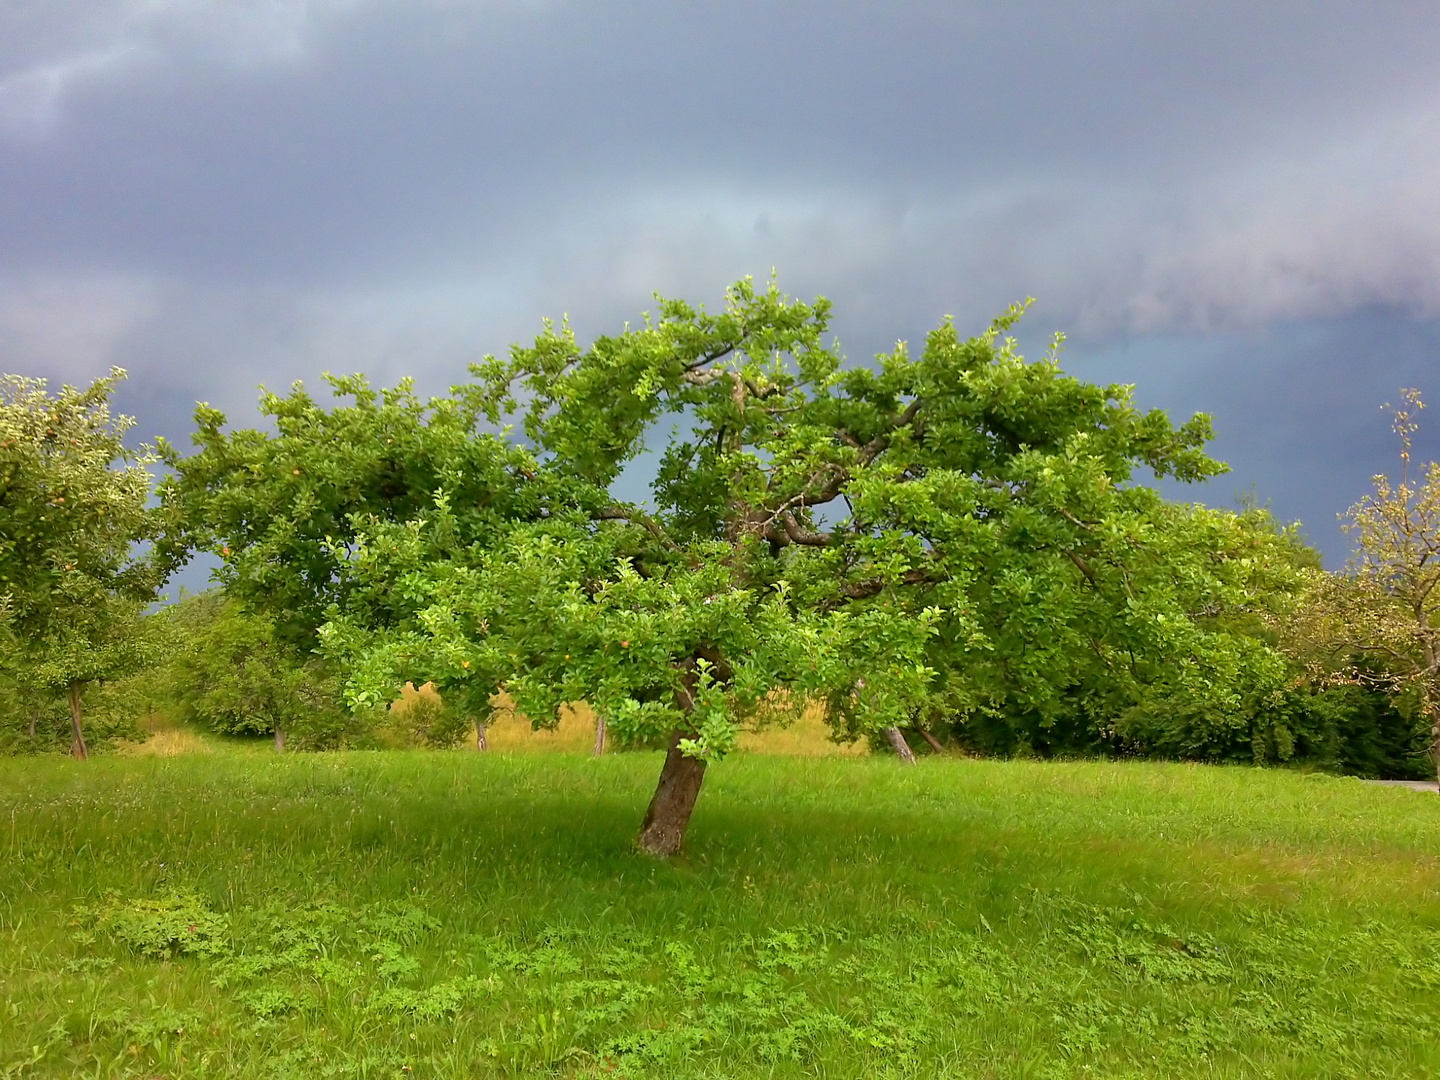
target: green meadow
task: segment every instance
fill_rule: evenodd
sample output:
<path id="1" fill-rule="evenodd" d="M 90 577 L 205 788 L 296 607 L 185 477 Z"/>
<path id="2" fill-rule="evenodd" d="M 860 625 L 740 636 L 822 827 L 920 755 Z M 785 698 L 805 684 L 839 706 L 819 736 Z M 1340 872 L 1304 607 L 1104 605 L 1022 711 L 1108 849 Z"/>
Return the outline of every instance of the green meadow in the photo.
<path id="1" fill-rule="evenodd" d="M 653 754 L 357 752 L 312 755 L 194 754 L 172 757 L 0 759 L 0 1076 L 9 1077 L 1111 1077 L 1432 1077 L 1440 1074 L 1440 798 L 1317 774 L 1182 765 L 928 760 L 908 770 L 889 758 L 735 756 L 710 770 L 682 859 L 661 864 L 630 849 L 661 761 Z"/>

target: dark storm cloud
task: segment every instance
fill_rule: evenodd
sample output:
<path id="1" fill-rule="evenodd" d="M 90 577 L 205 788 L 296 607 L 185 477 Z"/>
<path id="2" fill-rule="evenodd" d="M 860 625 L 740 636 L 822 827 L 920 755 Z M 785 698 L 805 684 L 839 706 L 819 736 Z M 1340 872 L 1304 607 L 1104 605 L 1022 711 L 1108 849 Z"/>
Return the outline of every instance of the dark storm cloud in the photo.
<path id="1" fill-rule="evenodd" d="M 1427 34 L 1439 21 L 1418 7 L 1407 21 L 1376 5 L 1300 5 L 1288 16 L 1217 4 L 1190 11 L 1165 5 L 934 5 L 763 4 L 699 5 L 294 5 L 259 4 L 247 34 L 226 5 L 140 5 L 152 16 L 73 45 L 69 53 L 12 59 L 12 137 L 0 175 L 11 192 L 2 221 L 8 260 L 122 257 L 129 266 L 221 276 L 355 273 L 356 256 L 427 263 L 496 243 L 514 244 L 566 205 L 606 202 L 645 186 L 739 185 L 762 198 L 791 189 L 857 191 L 922 201 L 1003 187 L 1186 185 L 1262 154 L 1301 155 L 1337 134 L 1354 135 L 1426 92 Z M 68 6 L 48 6 L 62 24 Z"/>
<path id="2" fill-rule="evenodd" d="M 1399 448 L 1386 406 L 1400 403 L 1400 388 L 1411 386 L 1440 388 L 1435 377 L 1440 349 L 1440 320 L 1416 321 L 1384 309 L 1365 309 L 1340 318 L 1278 323 L 1258 330 L 1197 338 L 1140 338 L 1116 345 L 1071 349 L 1065 365 L 1073 374 L 1096 381 L 1134 383 L 1136 402 L 1145 408 L 1164 408 L 1175 416 L 1209 412 L 1216 428 L 1211 454 L 1232 466 L 1232 471 L 1197 488 L 1168 485 L 1170 495 L 1231 507 L 1248 495 L 1267 505 L 1281 522 L 1301 522 L 1307 539 L 1323 551 L 1330 566 L 1343 564 L 1351 546 L 1337 518 L 1367 491 L 1375 472 L 1397 473 Z M 1440 460 L 1440 425 L 1427 410 L 1414 443 L 1417 460 Z"/>
<path id="3" fill-rule="evenodd" d="M 258 382 L 281 386 L 324 369 L 416 376 L 431 390 L 462 376 L 465 362 L 535 331 L 541 316 L 569 313 L 581 335 L 610 330 L 648 306 L 653 290 L 715 302 L 727 280 L 776 268 L 787 291 L 832 296 L 846 351 L 861 359 L 952 314 L 969 330 L 1026 294 L 1040 298 L 1024 338 L 1071 330 L 1074 362 L 1114 368 L 1167 408 L 1212 410 L 1238 484 L 1325 493 L 1295 500 L 1332 556 L 1344 549 L 1328 522 L 1387 461 L 1356 425 L 1385 430 L 1371 403 L 1428 378 L 1440 311 L 1440 80 L 1432 54 L 1440 23 L 1434 3 L 710 4 L 312 0 L 11 1 L 0 8 L 0 365 L 79 381 L 120 362 L 134 372 L 125 397 L 149 427 L 182 436 L 194 398 L 247 412 Z M 1373 346 L 1360 363 L 1356 326 Z"/>

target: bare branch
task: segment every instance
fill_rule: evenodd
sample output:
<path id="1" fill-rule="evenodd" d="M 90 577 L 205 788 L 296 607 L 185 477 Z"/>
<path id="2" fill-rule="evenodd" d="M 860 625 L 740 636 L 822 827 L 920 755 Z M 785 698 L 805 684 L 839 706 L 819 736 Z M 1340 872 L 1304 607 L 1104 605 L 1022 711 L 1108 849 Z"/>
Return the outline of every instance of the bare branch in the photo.
<path id="1" fill-rule="evenodd" d="M 826 504 L 841 496 L 845 483 L 851 479 L 851 473 L 836 462 L 827 462 L 807 479 L 799 492 L 786 499 L 771 511 L 765 525 L 777 519 L 780 514 L 797 506 L 816 506 Z M 780 478 L 773 476 L 767 485 L 772 491 Z M 822 484 L 822 477 L 828 477 Z"/>
<path id="2" fill-rule="evenodd" d="M 738 347 L 738 343 L 734 343 L 719 348 L 711 352 L 702 355 L 696 359 L 682 366 L 682 370 L 688 378 L 689 374 L 694 372 L 732 353 Z"/>

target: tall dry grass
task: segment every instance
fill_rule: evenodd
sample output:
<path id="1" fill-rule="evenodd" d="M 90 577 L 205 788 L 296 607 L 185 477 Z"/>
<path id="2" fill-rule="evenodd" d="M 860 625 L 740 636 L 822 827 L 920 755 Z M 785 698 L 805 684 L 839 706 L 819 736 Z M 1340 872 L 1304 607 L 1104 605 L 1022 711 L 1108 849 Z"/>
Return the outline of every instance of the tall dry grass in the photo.
<path id="1" fill-rule="evenodd" d="M 558 726 L 536 730 L 525 715 L 516 711 L 508 695 L 500 694 L 491 700 L 495 710 L 486 729 L 488 749 L 502 752 L 594 752 L 596 718 L 593 709 L 586 702 L 577 702 L 562 709 Z M 739 747 L 742 752 L 766 755 L 816 757 L 859 757 L 870 753 L 864 740 L 843 745 L 831 741 L 819 707 L 810 707 L 786 726 L 771 725 L 757 731 L 745 731 L 740 734 Z M 403 712 L 426 700 L 439 702 L 443 700 L 432 684 L 428 683 L 419 688 L 407 683 L 399 699 L 390 706 L 391 712 Z M 462 745 L 475 750 L 473 740 L 467 738 Z"/>

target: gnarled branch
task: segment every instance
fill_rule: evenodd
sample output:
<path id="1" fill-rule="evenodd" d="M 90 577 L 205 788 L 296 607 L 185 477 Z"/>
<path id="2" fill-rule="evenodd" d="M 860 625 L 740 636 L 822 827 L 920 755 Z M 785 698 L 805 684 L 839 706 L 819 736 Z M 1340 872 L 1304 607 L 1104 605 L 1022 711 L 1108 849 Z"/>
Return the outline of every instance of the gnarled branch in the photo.
<path id="1" fill-rule="evenodd" d="M 822 532 L 809 529 L 797 522 L 792 513 L 787 511 L 779 515 L 779 521 L 786 535 L 790 541 L 801 545 L 823 547 L 832 542 L 834 533 L 828 532 Z"/>
<path id="2" fill-rule="evenodd" d="M 654 519 L 636 508 L 615 504 L 595 511 L 592 516 L 596 520 L 621 520 L 642 526 L 654 536 L 656 540 L 675 551 L 682 551 L 681 546 L 671 539 Z"/>

